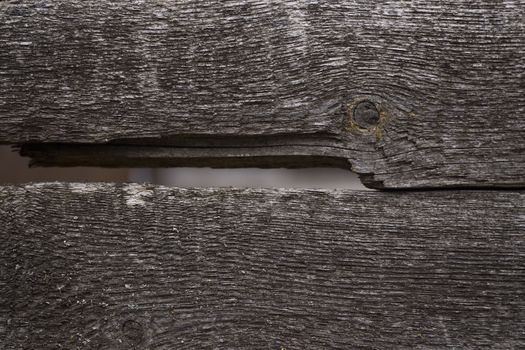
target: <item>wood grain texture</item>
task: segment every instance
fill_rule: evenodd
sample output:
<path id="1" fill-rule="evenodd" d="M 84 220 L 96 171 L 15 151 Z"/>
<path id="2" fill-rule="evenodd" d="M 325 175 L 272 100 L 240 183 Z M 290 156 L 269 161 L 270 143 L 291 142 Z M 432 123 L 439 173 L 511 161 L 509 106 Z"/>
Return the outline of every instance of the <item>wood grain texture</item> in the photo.
<path id="1" fill-rule="evenodd" d="M 43 153 L 37 146 L 24 146 L 23 153 L 34 157 L 34 165 L 62 165 L 62 152 L 70 143 L 174 146 L 181 143 L 197 156 L 182 161 L 199 163 L 213 162 L 215 151 L 232 154 L 216 163 L 223 167 L 250 161 L 260 153 L 290 159 L 298 152 L 340 159 L 364 176 L 367 185 L 380 188 L 480 186 L 512 187 L 525 185 L 525 23 L 525 7 L 522 0 L 329 1 L 165 1 L 30 0 L 26 1 L 0 1 L 0 142 L 17 144 L 32 143 L 58 143 Z M 360 128 L 352 120 L 353 106 L 364 100 L 374 102 L 382 116 L 377 126 L 367 129 Z M 83 153 L 73 146 L 78 155 L 66 162 L 77 164 L 105 163 L 104 152 Z M 181 151 L 176 149 L 161 162 L 177 165 Z M 164 150 L 149 149 L 151 162 L 167 156 Z M 188 136 L 207 144 L 209 148 L 199 148 L 188 142 Z M 135 165 L 133 155 L 119 158 L 122 164 Z M 281 143 L 289 138 L 296 140 L 293 145 Z"/>
<path id="2" fill-rule="evenodd" d="M 518 191 L 372 192 L 293 190 L 180 189 L 132 184 L 70 184 L 50 183 L 0 187 L 0 344 L 2 349 L 327 349 L 522 349 L 525 345 L 525 192 Z"/>

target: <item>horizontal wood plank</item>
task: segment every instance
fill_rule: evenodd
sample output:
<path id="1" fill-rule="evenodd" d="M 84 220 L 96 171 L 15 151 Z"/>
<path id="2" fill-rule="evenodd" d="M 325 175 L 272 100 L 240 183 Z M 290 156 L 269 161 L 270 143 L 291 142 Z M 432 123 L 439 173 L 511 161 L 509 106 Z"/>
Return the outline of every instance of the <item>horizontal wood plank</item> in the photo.
<path id="1" fill-rule="evenodd" d="M 113 149 L 102 152 L 69 144 L 153 145 L 191 148 L 192 157 L 179 150 L 148 149 L 143 160 L 150 163 L 231 166 L 258 163 L 259 153 L 280 158 L 279 162 L 264 161 L 265 166 L 293 165 L 302 163 L 294 154 L 323 155 L 330 164 L 334 158 L 362 175 L 366 185 L 378 188 L 471 187 L 513 187 L 525 185 L 525 60 L 525 8 L 521 0 L 477 1 L 295 1 L 160 1 L 31 0 L 0 2 L 0 142 L 15 144 L 37 143 L 23 146 L 23 153 L 34 158 L 34 165 L 104 165 Z M 119 155 L 119 164 L 135 166 L 134 148 Z M 39 143 L 55 143 L 42 153 Z M 199 149 L 194 142 L 207 144 Z M 225 158 L 213 154 L 230 153 Z M 64 151 L 71 157 L 63 161 Z"/>
<path id="2" fill-rule="evenodd" d="M 181 189 L 132 184 L 70 184 L 50 183 L 0 187 L 0 344 L 2 349 L 276 349 L 386 349 L 398 348 L 425 349 L 517 349 L 525 347 L 525 191 L 370 192 L 298 190 Z"/>

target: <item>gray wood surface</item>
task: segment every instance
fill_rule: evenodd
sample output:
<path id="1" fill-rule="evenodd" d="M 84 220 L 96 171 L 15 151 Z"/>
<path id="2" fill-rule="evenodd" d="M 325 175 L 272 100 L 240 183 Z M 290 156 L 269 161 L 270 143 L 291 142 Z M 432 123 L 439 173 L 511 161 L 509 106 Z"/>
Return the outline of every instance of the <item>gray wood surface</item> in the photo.
<path id="1" fill-rule="evenodd" d="M 121 165 L 137 165 L 137 157 L 155 164 L 233 166 L 256 164 L 263 166 L 295 166 L 299 164 L 314 165 L 324 163 L 351 168 L 362 175 L 366 185 L 379 188 L 483 186 L 512 187 L 525 185 L 525 76 L 525 7 L 522 0 L 482 1 L 291 1 L 158 1 L 31 0 L 25 1 L 0 1 L 0 143 L 102 143 L 177 146 L 191 149 L 149 149 L 139 157 L 134 147 L 96 151 L 88 147 L 49 146 L 43 153 L 38 145 L 23 147 L 23 153 L 34 157 L 34 165 L 106 164 L 108 157 L 118 158 Z M 364 101 L 372 108 L 357 107 L 354 120 L 354 107 Z"/>
<path id="2" fill-rule="evenodd" d="M 372 192 L 291 190 L 181 189 L 131 184 L 68 184 L 53 183 L 0 187 L 0 348 L 5 349 L 371 349 L 524 349 L 525 341 L 525 191 L 484 191 Z"/>

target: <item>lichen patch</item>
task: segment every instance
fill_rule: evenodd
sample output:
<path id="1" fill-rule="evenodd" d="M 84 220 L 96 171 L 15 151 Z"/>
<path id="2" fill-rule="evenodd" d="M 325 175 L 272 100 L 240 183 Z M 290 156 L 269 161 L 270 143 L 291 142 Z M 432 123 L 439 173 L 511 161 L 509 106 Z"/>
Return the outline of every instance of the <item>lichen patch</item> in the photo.
<path id="1" fill-rule="evenodd" d="M 153 197 L 153 191 L 145 186 L 137 184 L 128 184 L 124 187 L 124 191 L 126 196 L 126 204 L 129 206 L 146 206 L 147 202 L 147 199 Z"/>

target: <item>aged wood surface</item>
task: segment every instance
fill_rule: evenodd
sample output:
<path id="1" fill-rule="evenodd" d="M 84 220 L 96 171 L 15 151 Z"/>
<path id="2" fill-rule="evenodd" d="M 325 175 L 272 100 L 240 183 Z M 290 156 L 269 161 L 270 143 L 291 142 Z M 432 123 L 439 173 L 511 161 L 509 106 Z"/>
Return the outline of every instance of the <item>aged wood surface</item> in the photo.
<path id="1" fill-rule="evenodd" d="M 131 184 L 50 184 L 0 187 L 0 344 L 2 349 L 386 349 L 399 348 L 422 349 L 522 349 L 525 345 L 525 191 L 486 191 L 372 192 L 293 190 L 181 189 Z"/>
<path id="2" fill-rule="evenodd" d="M 71 143 L 99 144 L 103 143 L 190 147 L 193 155 L 186 158 L 186 150 L 151 148 L 141 156 L 169 165 L 212 163 L 216 166 L 237 166 L 252 162 L 278 167 L 284 159 L 293 166 L 302 162 L 297 152 L 315 156 L 314 163 L 335 161 L 363 174 L 366 185 L 382 188 L 469 186 L 523 186 L 525 182 L 524 146 L 525 142 L 525 7 L 522 0 L 476 1 L 265 1 L 130 1 L 30 0 L 26 1 L 0 1 L 0 143 L 55 143 L 42 152 L 38 145 L 23 146 L 23 153 L 34 157 L 34 164 L 48 165 L 77 164 L 104 164 L 111 151 L 97 152 L 83 146 L 66 150 Z M 118 149 L 120 164 L 135 165 L 136 149 Z M 278 163 L 258 159 L 260 153 L 281 159 Z M 63 152 L 77 156 L 62 161 Z M 208 145 L 198 149 L 191 140 Z"/>

